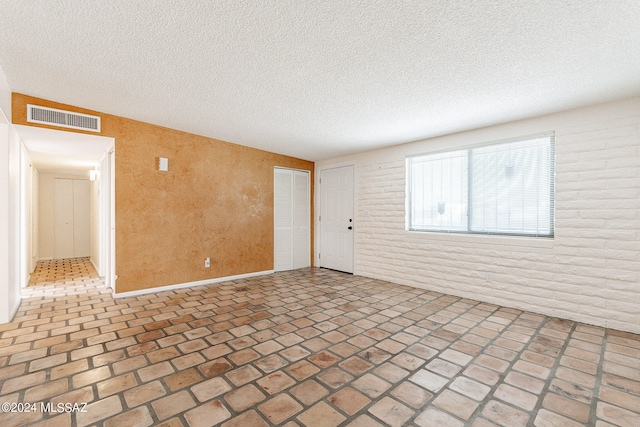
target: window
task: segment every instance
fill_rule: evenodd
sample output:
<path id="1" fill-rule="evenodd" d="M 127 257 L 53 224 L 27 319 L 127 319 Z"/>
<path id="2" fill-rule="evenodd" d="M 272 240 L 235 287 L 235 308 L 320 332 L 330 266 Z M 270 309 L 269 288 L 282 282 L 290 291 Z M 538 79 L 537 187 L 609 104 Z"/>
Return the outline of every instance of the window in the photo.
<path id="1" fill-rule="evenodd" d="M 407 158 L 407 229 L 414 231 L 434 231 L 518 235 L 552 237 L 554 230 L 554 133 L 550 133 L 461 150 Z"/>

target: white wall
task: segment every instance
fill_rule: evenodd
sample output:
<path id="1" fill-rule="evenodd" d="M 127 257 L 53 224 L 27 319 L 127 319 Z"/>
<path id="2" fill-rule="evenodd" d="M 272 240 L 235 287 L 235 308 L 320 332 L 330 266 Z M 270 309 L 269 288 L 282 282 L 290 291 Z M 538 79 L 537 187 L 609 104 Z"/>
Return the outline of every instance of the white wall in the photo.
<path id="1" fill-rule="evenodd" d="M 33 270 L 31 270 L 32 237 L 31 234 L 31 217 L 30 213 L 32 208 L 32 180 L 31 163 L 29 155 L 23 143 L 20 141 L 20 160 L 19 209 L 20 221 L 19 242 L 20 266 L 19 275 L 21 287 L 27 287 L 30 274 Z"/>
<path id="2" fill-rule="evenodd" d="M 0 323 L 5 323 L 11 320 L 20 303 L 18 274 L 19 268 L 19 233 L 20 229 L 19 210 L 19 185 L 20 141 L 14 129 L 10 124 L 11 112 L 11 95 L 7 80 L 0 67 Z"/>
<path id="3" fill-rule="evenodd" d="M 20 303 L 20 298 L 18 290 L 18 282 L 12 279 L 17 275 L 17 249 L 14 245 L 15 231 L 19 229 L 19 225 L 16 220 L 11 203 L 14 199 L 17 190 L 11 186 L 15 181 L 12 176 L 12 165 L 20 161 L 16 157 L 16 141 L 12 134 L 12 129 L 10 124 L 11 112 L 11 92 L 3 71 L 0 67 L 0 323 L 5 323 L 11 320 Z"/>
<path id="4" fill-rule="evenodd" d="M 617 329 L 640 333 L 640 98 L 625 100 L 432 139 L 325 161 L 317 162 L 316 168 L 347 161 L 356 161 L 355 273 L 361 275 L 477 300 Z M 547 239 L 409 232 L 405 231 L 405 160 L 407 156 L 539 133 L 555 130 L 556 140 L 556 221 L 555 238 Z"/>
<path id="5" fill-rule="evenodd" d="M 54 187 L 56 178 L 88 180 L 88 171 L 78 172 L 78 173 L 59 171 L 61 172 L 44 171 L 39 172 L 39 195 L 38 199 L 39 211 L 39 259 L 44 260 L 53 259 L 55 253 L 54 249 L 55 223 L 54 209 L 55 201 L 55 194 Z M 92 221 L 91 227 L 97 228 L 99 225 L 98 221 Z M 95 233 L 89 228 L 83 231 L 92 236 Z"/>
<path id="6" fill-rule="evenodd" d="M 90 182 L 90 218 L 91 260 L 97 273 L 101 275 L 101 255 L 100 251 L 101 247 L 100 230 L 100 183 L 99 178 Z"/>
<path id="7" fill-rule="evenodd" d="M 4 114 L 5 118 L 10 122 L 11 116 L 11 92 L 5 75 L 3 71 L 2 67 L 0 67 L 0 109 Z"/>
<path id="8" fill-rule="evenodd" d="M 33 272 L 36 268 L 39 257 L 39 189 L 39 172 L 35 167 L 31 167 L 31 191 L 30 195 L 31 201 L 31 213 L 29 223 L 30 221 L 31 233 L 30 231 L 31 239 L 31 253 L 29 254 L 30 258 L 30 271 Z"/>
<path id="9" fill-rule="evenodd" d="M 20 138 L 14 127 L 10 125 L 8 142 L 9 154 L 9 196 L 8 200 L 9 210 L 8 220 L 9 226 L 9 290 L 8 298 L 10 302 L 19 303 L 20 297 L 20 288 L 25 278 L 21 255 L 23 254 L 23 244 L 22 239 L 24 230 L 21 215 L 22 211 L 21 196 L 22 170 L 22 158 L 21 154 L 22 146 Z"/>
<path id="10" fill-rule="evenodd" d="M 9 280 L 10 272 L 9 254 L 10 250 L 9 239 L 10 230 L 9 217 L 9 141 L 9 126 L 3 113 L 0 109 L 0 323 L 5 323 L 11 320 L 12 312 L 14 308 L 12 302 L 9 297 Z"/>

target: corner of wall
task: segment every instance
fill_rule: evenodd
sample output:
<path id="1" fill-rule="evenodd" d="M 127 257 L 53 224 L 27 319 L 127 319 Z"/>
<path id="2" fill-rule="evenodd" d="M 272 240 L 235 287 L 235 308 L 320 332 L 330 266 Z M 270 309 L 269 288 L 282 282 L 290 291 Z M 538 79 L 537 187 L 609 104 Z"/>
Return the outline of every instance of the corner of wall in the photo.
<path id="1" fill-rule="evenodd" d="M 11 92 L 9 87 L 8 82 L 4 73 L 0 65 L 0 115 L 4 114 L 4 116 L 7 120 L 8 123 L 10 123 L 11 115 Z"/>

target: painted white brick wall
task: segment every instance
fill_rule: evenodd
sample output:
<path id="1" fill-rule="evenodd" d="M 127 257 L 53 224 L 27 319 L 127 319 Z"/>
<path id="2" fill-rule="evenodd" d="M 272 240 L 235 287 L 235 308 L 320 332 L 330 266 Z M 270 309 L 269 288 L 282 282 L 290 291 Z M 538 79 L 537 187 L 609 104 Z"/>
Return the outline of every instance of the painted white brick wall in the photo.
<path id="1" fill-rule="evenodd" d="M 361 275 L 477 300 L 617 329 L 640 333 L 640 98 L 625 100 L 427 140 L 316 163 L 318 168 L 346 162 L 354 162 L 356 194 L 355 274 Z M 555 130 L 556 142 L 556 226 L 554 239 L 543 239 L 497 236 L 457 235 L 405 231 L 405 157 L 412 155 L 461 147 Z"/>

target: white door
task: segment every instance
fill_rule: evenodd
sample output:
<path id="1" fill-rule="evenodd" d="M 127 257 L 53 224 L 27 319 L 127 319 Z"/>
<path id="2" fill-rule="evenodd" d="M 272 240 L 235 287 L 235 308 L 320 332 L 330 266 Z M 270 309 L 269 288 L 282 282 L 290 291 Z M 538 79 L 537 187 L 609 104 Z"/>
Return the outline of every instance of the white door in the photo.
<path id="1" fill-rule="evenodd" d="M 60 259 L 91 256 L 90 235 L 90 181 L 82 180 L 56 178 L 54 186 L 54 219 L 55 223 L 54 238 L 54 259 Z"/>
<path id="2" fill-rule="evenodd" d="M 353 165 L 320 171 L 320 192 L 321 198 L 320 205 L 320 267 L 351 273 L 354 271 L 353 260 L 354 233 L 353 174 Z"/>
<path id="3" fill-rule="evenodd" d="M 310 266 L 310 190 L 309 188 L 309 172 L 278 168 L 274 168 L 274 271 L 281 271 L 301 268 Z"/>
<path id="4" fill-rule="evenodd" d="M 74 258 L 74 225 L 73 221 L 74 211 L 74 191 L 72 179 L 55 179 L 54 190 L 54 221 L 55 226 L 54 231 L 54 259 Z"/>

